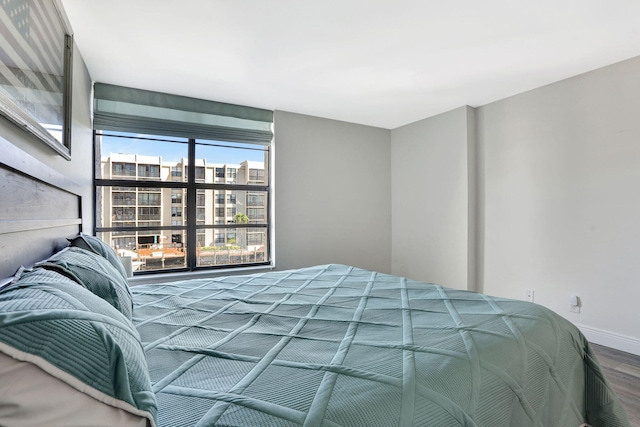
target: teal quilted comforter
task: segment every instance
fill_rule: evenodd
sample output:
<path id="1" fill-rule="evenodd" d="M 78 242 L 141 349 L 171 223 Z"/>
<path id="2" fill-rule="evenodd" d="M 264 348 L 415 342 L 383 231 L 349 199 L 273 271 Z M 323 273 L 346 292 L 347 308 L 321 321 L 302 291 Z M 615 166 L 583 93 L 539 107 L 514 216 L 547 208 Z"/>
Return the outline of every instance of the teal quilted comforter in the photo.
<path id="1" fill-rule="evenodd" d="M 604 378 L 587 341 L 571 323 L 539 305 L 456 290 L 341 265 L 330 265 L 290 271 L 132 287 L 134 306 L 133 319 L 143 343 L 158 408 L 157 419 L 160 426 L 522 426 L 628 426 L 628 422 L 619 402 Z"/>

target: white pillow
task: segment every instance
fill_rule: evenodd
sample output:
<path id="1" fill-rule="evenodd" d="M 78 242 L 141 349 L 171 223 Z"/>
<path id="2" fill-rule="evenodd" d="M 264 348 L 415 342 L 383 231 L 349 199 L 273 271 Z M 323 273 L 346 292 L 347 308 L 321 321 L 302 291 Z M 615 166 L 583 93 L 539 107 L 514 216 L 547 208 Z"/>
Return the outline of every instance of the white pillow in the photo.
<path id="1" fill-rule="evenodd" d="M 146 427 L 150 425 L 146 418 L 138 416 L 119 408 L 105 404 L 76 389 L 59 379 L 51 375 L 32 363 L 18 360 L 0 352 L 0 426 L 11 427 L 84 427 L 88 426 L 107 427 L 119 426 L 126 427 Z"/>

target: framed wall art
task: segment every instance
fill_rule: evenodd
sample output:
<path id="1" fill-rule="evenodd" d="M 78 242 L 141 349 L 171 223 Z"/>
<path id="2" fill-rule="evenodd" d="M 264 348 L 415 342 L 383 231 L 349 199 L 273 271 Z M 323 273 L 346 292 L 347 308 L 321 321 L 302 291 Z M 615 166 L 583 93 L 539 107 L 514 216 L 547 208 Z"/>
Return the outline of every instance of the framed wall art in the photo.
<path id="1" fill-rule="evenodd" d="M 0 114 L 27 131 L 33 134 L 66 159 L 71 159 L 71 106 L 73 35 L 69 23 L 59 0 L 9 0 L 0 3 L 0 32 L 4 41 L 0 46 Z"/>

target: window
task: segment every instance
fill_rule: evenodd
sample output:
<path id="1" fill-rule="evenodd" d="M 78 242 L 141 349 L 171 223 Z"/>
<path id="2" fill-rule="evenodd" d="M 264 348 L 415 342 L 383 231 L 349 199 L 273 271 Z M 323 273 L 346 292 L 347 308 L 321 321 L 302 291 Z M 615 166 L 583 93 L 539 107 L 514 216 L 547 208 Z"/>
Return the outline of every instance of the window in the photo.
<path id="1" fill-rule="evenodd" d="M 112 174 L 119 176 L 131 176 L 136 177 L 136 168 L 135 163 L 127 163 L 113 162 L 112 165 Z"/>
<path id="2" fill-rule="evenodd" d="M 264 169 L 249 169 L 249 180 L 251 181 L 255 181 L 264 182 L 264 173 L 265 173 Z"/>
<path id="3" fill-rule="evenodd" d="M 144 178 L 160 178 L 160 165 L 140 164 L 138 166 L 138 176 Z"/>
<path id="4" fill-rule="evenodd" d="M 263 237 L 264 237 L 262 233 L 248 233 L 247 236 L 247 244 L 250 245 L 262 245 L 263 243 Z"/>
<path id="5" fill-rule="evenodd" d="M 264 196 L 265 195 L 261 194 L 248 193 L 247 196 L 247 206 L 264 206 Z"/>
<path id="6" fill-rule="evenodd" d="M 136 192 L 120 192 L 114 191 L 112 194 L 113 201 L 112 202 L 114 206 L 123 205 L 135 205 L 136 196 Z"/>
<path id="7" fill-rule="evenodd" d="M 119 249 L 130 250 L 134 249 L 136 245 L 136 241 L 135 237 L 119 237 L 114 239 L 114 243 L 115 249 Z"/>
<path id="8" fill-rule="evenodd" d="M 248 150 L 235 144 L 195 140 L 183 142 L 179 139 L 163 138 L 162 143 L 170 146 L 166 150 L 154 148 L 155 152 L 143 147 L 146 137 L 140 137 L 141 141 L 134 143 L 138 136 L 96 132 L 96 143 L 102 144 L 101 151 L 110 153 L 116 151 L 107 149 L 110 143 L 117 144 L 118 139 L 126 137 L 133 150 L 117 156 L 129 156 L 133 159 L 153 157 L 163 159 L 177 147 L 185 150 L 193 143 L 197 166 L 190 170 L 194 175 L 193 182 L 173 178 L 184 166 L 176 166 L 179 157 L 167 159 L 167 164 L 121 162 L 116 171 L 122 174 L 135 172 L 135 176 L 129 177 L 108 174 L 96 179 L 96 228 L 101 237 L 112 245 L 127 246 L 138 264 L 138 272 L 166 269 L 190 269 L 194 268 L 269 263 L 269 255 L 267 242 L 268 226 L 265 214 L 268 200 L 268 186 L 252 185 L 250 189 L 244 184 L 231 183 L 230 179 L 239 178 L 242 183 L 249 169 L 224 166 L 225 180 L 215 182 L 216 167 L 206 166 L 220 159 L 220 151 L 233 151 L 235 162 L 240 154 L 255 162 L 266 157 L 268 151 L 264 148 Z M 112 165 L 110 157 L 101 159 L 103 164 Z M 190 252 L 195 256 L 190 267 L 188 257 Z M 97 173 L 114 170 L 102 166 Z M 189 191 L 192 198 L 193 207 L 189 207 Z M 180 153 L 180 157 L 185 158 L 187 153 Z M 209 178 L 199 181 L 197 177 L 205 177 Z M 110 209 L 107 218 L 104 209 Z M 220 251 L 222 247 L 226 251 L 223 255 Z M 168 171 L 163 178 L 162 170 Z M 112 200 L 102 204 L 101 200 Z M 155 141 L 153 145 L 162 145 Z"/>
<path id="9" fill-rule="evenodd" d="M 131 208 L 113 208 L 113 221 L 135 221 L 136 217 L 136 213 L 135 206 Z"/>
<path id="10" fill-rule="evenodd" d="M 160 193 L 139 193 L 138 196 L 138 205 L 148 205 L 159 206 L 160 204 Z"/>
<path id="11" fill-rule="evenodd" d="M 197 180 L 205 180 L 205 168 L 203 167 L 196 167 L 195 170 L 196 171 L 195 178 Z"/>
<path id="12" fill-rule="evenodd" d="M 247 215 L 250 221 L 255 220 L 263 220 L 265 219 L 264 214 L 265 216 L 265 212 L 263 208 L 248 208 L 247 211 Z"/>
<path id="13" fill-rule="evenodd" d="M 200 190 L 204 192 L 196 195 L 196 205 L 199 206 L 205 206 L 205 197 L 204 190 Z"/>
<path id="14" fill-rule="evenodd" d="M 171 200 L 172 204 L 181 204 L 182 202 L 182 190 L 174 191 L 176 190 L 173 190 L 171 196 Z"/>
<path id="15" fill-rule="evenodd" d="M 160 207 L 138 207 L 138 221 L 145 221 L 160 220 Z M 153 224 L 153 226 L 160 225 L 158 224 Z"/>
<path id="16" fill-rule="evenodd" d="M 201 181 L 201 182 L 205 180 L 205 168 L 203 167 L 196 167 L 195 170 L 195 178 L 197 181 Z M 184 166 L 184 171 L 185 181 L 189 180 L 188 179 L 188 166 Z"/>
<path id="17" fill-rule="evenodd" d="M 134 261 L 136 275 L 157 270 L 189 271 L 204 268 L 271 264 L 269 243 L 270 227 L 266 214 L 250 213 L 247 203 L 249 193 L 255 205 L 252 209 L 268 209 L 270 191 L 268 174 L 253 173 L 248 169 L 264 170 L 269 161 L 273 112 L 257 109 L 103 84 L 94 83 L 94 132 L 95 158 L 95 234 L 109 245 L 126 249 Z"/>

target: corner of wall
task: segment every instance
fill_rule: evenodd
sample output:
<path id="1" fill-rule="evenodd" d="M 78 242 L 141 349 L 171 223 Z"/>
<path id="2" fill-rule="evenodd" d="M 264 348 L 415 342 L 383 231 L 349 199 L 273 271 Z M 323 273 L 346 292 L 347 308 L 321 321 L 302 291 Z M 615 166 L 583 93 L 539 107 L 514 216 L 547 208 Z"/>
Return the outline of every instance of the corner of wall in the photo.
<path id="1" fill-rule="evenodd" d="M 468 263 L 467 267 L 468 275 L 467 290 L 474 291 L 478 291 L 479 288 L 478 283 L 478 232 L 479 228 L 478 219 L 478 204 L 480 200 L 478 197 L 478 175 L 476 129 L 476 109 L 467 105 L 466 110 L 467 150 L 467 168 L 468 214 L 468 242 L 467 251 Z"/>
<path id="2" fill-rule="evenodd" d="M 475 290 L 477 265 L 476 250 L 476 149 L 475 108 L 463 106 L 450 111 L 394 129 L 391 134 L 392 230 L 392 273 L 427 282 L 434 282 L 451 288 Z"/>

